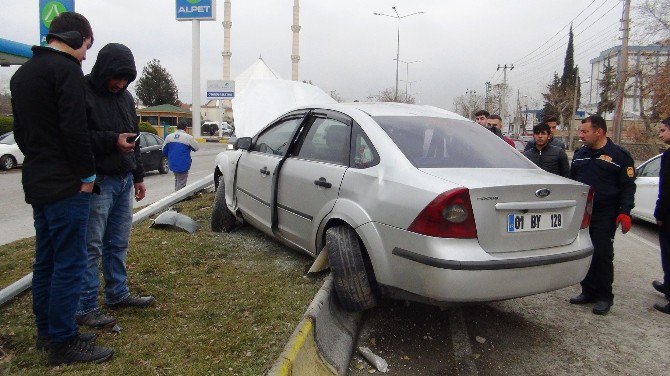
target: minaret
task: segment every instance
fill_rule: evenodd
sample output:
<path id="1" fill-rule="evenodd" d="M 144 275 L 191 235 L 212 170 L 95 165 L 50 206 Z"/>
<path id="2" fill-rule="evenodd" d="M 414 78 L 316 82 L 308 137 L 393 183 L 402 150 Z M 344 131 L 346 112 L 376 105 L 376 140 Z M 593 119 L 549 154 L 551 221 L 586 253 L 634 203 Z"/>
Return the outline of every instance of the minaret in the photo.
<path id="1" fill-rule="evenodd" d="M 222 53 L 223 59 L 223 80 L 230 80 L 230 59 L 232 54 L 230 50 L 230 30 L 232 25 L 231 18 L 231 4 L 230 0 L 225 0 L 224 5 L 224 21 L 222 22 L 224 29 L 224 49 Z"/>
<path id="2" fill-rule="evenodd" d="M 292 64 L 292 80 L 297 81 L 298 79 L 298 66 L 300 58 L 299 51 L 299 32 L 301 28 L 299 24 L 299 0 L 294 0 L 293 13 L 293 24 L 291 28 L 293 33 L 292 52 L 291 58 Z"/>

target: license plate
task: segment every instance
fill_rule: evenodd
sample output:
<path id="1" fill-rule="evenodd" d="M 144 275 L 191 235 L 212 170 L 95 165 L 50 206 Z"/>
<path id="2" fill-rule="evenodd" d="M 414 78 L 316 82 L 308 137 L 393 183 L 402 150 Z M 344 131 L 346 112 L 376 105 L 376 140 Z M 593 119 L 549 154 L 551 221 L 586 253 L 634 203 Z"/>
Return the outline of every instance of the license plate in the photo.
<path id="1" fill-rule="evenodd" d="M 523 232 L 559 229 L 563 227 L 562 213 L 553 213 L 530 213 L 518 214 L 512 213 L 508 214 L 507 233 L 517 232 Z"/>

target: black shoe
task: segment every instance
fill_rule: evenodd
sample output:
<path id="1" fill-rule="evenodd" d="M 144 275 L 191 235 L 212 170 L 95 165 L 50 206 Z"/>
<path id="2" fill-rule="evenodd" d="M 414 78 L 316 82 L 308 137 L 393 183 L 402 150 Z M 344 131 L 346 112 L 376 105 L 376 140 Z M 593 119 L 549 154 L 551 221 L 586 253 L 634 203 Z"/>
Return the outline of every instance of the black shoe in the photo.
<path id="1" fill-rule="evenodd" d="M 95 345 L 93 341 L 85 341 L 78 334 L 71 339 L 62 343 L 51 343 L 48 356 L 48 364 L 52 366 L 76 363 L 100 363 L 109 360 L 113 355 L 113 349 Z"/>
<path id="2" fill-rule="evenodd" d="M 76 321 L 78 325 L 83 325 L 88 326 L 94 328 L 102 328 L 109 327 L 113 326 L 116 322 L 115 317 L 103 314 L 100 310 L 96 310 L 84 315 L 77 316 Z"/>
<path id="3" fill-rule="evenodd" d="M 652 283 L 653 288 L 659 292 L 670 298 L 670 289 L 661 282 L 656 280 L 655 279 Z"/>
<path id="4" fill-rule="evenodd" d="M 51 338 L 49 336 L 41 337 L 39 335 L 36 341 L 35 349 L 39 351 L 48 351 L 51 342 Z M 97 334 L 93 332 L 86 332 L 79 334 L 80 339 L 84 341 L 93 341 L 97 338 Z"/>
<path id="5" fill-rule="evenodd" d="M 612 305 L 613 304 L 608 301 L 604 300 L 598 300 L 595 304 L 592 310 L 593 313 L 599 315 L 605 315 L 609 312 Z"/>
<path id="6" fill-rule="evenodd" d="M 570 299 L 569 302 L 571 304 L 581 305 L 590 303 L 595 302 L 595 298 L 589 295 L 582 293 L 581 294 L 577 296 Z"/>
<path id="7" fill-rule="evenodd" d="M 117 303 L 111 304 L 107 304 L 108 309 L 117 309 L 129 307 L 144 308 L 149 307 L 155 305 L 156 300 L 153 296 L 149 296 L 143 297 L 139 296 L 129 295 L 128 297 L 121 301 Z"/>
<path id="8" fill-rule="evenodd" d="M 669 303 L 665 305 L 658 304 L 654 304 L 654 308 L 661 312 L 668 314 L 670 314 L 670 303 Z"/>

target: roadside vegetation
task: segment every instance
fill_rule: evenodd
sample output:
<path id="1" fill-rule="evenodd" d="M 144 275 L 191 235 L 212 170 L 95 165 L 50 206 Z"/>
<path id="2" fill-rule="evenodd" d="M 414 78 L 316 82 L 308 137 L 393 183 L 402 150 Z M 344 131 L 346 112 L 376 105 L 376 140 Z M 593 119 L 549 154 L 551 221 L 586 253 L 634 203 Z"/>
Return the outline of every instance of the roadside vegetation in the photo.
<path id="1" fill-rule="evenodd" d="M 311 279 L 303 276 L 312 260 L 286 248 L 247 226 L 228 234 L 213 233 L 208 228 L 214 194 L 207 192 L 174 207 L 197 221 L 202 227 L 194 234 L 172 230 L 150 228 L 151 220 L 134 226 L 128 260 L 128 272 L 131 292 L 143 294 L 154 294 L 159 304 L 153 309 L 115 311 L 121 331 L 118 335 L 99 331 L 98 343 L 112 347 L 116 352 L 110 362 L 99 365 L 78 365 L 55 368 L 46 367 L 46 356 L 37 352 L 34 347 L 36 333 L 31 308 L 31 296 L 29 291 L 0 308 L 0 374 L 136 375 L 191 374 L 262 375 L 277 358 L 312 298 L 321 286 L 322 278 Z M 34 238 L 0 246 L 0 287 L 5 287 L 31 271 Z"/>

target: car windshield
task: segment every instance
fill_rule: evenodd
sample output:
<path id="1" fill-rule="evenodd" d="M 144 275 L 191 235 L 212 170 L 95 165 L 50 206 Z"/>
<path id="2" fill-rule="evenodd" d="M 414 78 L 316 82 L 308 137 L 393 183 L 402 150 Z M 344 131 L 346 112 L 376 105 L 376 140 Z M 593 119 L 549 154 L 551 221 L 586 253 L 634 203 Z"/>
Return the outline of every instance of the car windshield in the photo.
<path id="1" fill-rule="evenodd" d="M 534 168 L 533 164 L 515 151 L 509 145 L 485 128 L 464 120 L 430 117 L 406 116 L 379 116 L 373 118 L 391 138 L 412 164 L 418 168 Z"/>
<path id="2" fill-rule="evenodd" d="M 11 145 L 15 143 L 14 137 L 13 133 L 11 133 L 4 137 L 5 138 L 0 139 L 0 143 L 2 144 L 6 144 Z"/>

